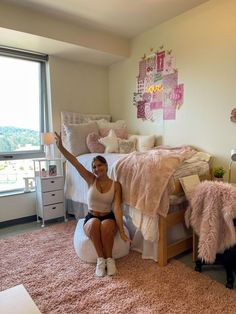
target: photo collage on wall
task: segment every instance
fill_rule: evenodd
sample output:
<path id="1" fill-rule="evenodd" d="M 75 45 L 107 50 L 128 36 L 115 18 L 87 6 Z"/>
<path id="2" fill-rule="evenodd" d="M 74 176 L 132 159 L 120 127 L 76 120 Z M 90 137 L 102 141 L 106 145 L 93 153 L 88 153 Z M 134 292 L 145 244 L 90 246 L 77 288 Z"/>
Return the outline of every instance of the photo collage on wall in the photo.
<path id="1" fill-rule="evenodd" d="M 176 120 L 176 111 L 183 103 L 184 84 L 178 84 L 178 72 L 175 66 L 175 59 L 172 55 L 172 51 L 164 50 L 162 46 L 160 50 L 147 57 L 145 55 L 139 63 L 139 74 L 137 78 L 137 87 L 133 97 L 133 103 L 137 108 L 137 117 L 146 120 L 155 121 L 159 119 L 168 120 Z"/>

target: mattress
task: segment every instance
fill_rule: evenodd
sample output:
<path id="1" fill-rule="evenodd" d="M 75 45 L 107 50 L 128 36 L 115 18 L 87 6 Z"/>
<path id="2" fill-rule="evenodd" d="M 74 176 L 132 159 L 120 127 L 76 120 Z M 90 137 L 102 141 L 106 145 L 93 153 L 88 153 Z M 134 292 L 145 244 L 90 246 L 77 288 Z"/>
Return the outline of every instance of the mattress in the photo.
<path id="1" fill-rule="evenodd" d="M 173 181 L 175 185 L 175 189 L 173 193 L 175 197 L 171 197 L 172 203 L 176 201 L 179 202 L 176 198 L 176 196 L 183 197 L 183 191 L 179 182 L 179 178 L 190 175 L 195 174 L 199 175 L 200 179 L 205 179 L 209 178 L 209 163 L 203 160 L 195 160 L 192 162 L 183 162 L 173 175 Z M 86 183 L 80 176 L 76 170 L 71 164 L 67 162 L 66 167 L 66 184 L 65 191 L 66 199 L 76 202 L 80 203 L 87 204 L 87 192 L 88 188 Z M 108 175 L 113 177 L 113 170 L 117 161 L 121 158 L 125 156 L 125 154 L 109 153 L 102 154 L 108 163 Z M 95 153 L 91 153 L 78 156 L 78 159 L 88 170 L 93 171 L 91 166 L 93 158 L 98 155 Z"/>

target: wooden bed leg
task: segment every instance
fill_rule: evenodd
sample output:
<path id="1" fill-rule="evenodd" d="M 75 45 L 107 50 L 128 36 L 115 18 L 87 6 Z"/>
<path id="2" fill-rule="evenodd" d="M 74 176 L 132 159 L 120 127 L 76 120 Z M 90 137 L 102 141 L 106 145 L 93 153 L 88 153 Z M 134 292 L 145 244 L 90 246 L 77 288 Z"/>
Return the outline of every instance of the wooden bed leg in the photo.
<path id="1" fill-rule="evenodd" d="M 193 232 L 193 252 L 192 254 L 193 262 L 197 262 L 196 261 L 198 257 L 198 237 L 194 231 Z"/>
<path id="2" fill-rule="evenodd" d="M 165 217 L 159 216 L 159 232 L 158 249 L 158 262 L 159 266 L 163 267 L 163 266 L 167 265 L 167 225 Z"/>

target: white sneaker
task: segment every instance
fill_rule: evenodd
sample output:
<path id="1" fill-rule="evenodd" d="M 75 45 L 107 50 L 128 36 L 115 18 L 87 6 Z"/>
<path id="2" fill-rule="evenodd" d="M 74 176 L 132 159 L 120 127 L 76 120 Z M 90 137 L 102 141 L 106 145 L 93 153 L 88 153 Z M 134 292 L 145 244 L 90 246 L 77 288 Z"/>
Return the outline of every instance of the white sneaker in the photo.
<path id="1" fill-rule="evenodd" d="M 116 270 L 115 260 L 112 258 L 108 258 L 106 259 L 107 275 L 112 276 L 116 273 L 117 269 Z"/>
<path id="2" fill-rule="evenodd" d="M 96 270 L 95 272 L 96 276 L 101 277 L 105 276 L 106 272 L 106 266 L 105 259 L 101 257 L 98 257 L 97 259 Z"/>

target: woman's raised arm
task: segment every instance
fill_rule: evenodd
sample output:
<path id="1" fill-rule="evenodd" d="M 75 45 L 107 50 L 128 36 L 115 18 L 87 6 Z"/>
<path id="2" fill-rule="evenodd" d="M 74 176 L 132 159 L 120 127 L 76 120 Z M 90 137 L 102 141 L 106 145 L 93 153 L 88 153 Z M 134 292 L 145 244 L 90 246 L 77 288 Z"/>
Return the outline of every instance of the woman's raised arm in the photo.
<path id="1" fill-rule="evenodd" d="M 59 135 L 56 131 L 55 133 L 54 131 L 56 144 L 59 150 L 66 159 L 76 168 L 79 173 L 90 186 L 93 183 L 95 176 L 92 172 L 88 171 L 77 159 L 73 154 L 72 154 L 63 146 L 61 136 L 61 132 Z"/>

